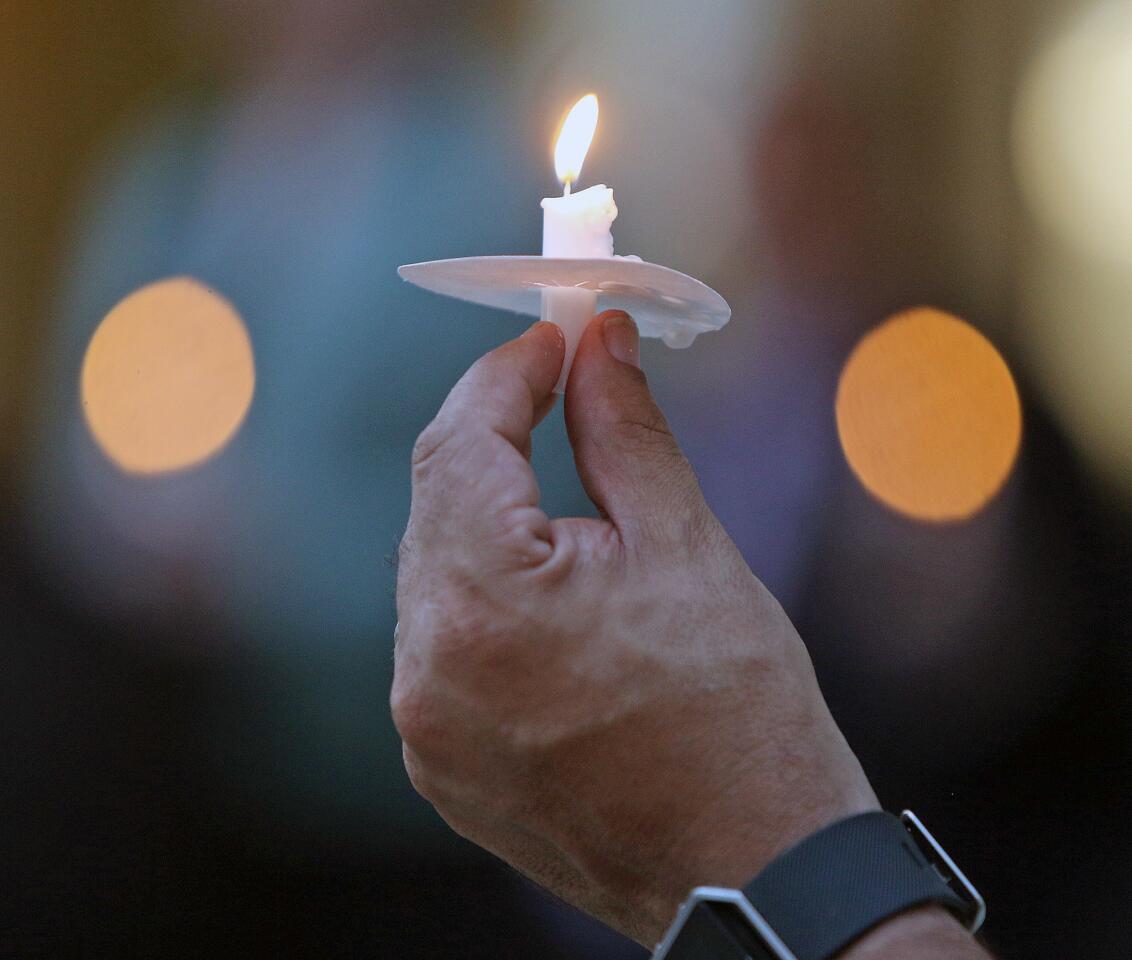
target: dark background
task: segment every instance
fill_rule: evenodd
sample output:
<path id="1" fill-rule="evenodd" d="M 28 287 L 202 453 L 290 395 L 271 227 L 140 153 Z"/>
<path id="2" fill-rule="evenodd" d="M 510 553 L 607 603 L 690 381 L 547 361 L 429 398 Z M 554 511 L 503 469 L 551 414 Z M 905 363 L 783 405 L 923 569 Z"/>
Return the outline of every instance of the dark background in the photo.
<path id="1" fill-rule="evenodd" d="M 54 4 L 9 0 L 0 12 L 0 722 L 0 956 L 641 957 L 641 951 L 560 905 L 450 834 L 406 784 L 387 708 L 395 544 L 407 510 L 408 449 L 451 384 L 473 358 L 521 328 L 513 320 L 413 292 L 394 278 L 396 264 L 462 254 L 537 251 L 540 197 L 554 191 L 548 144 L 562 107 L 591 87 L 603 97 L 602 126 L 584 177 L 616 188 L 618 250 L 687 270 L 723 292 L 736 310 L 732 325 L 682 353 L 647 344 L 644 363 L 715 510 L 807 639 L 828 701 L 887 806 L 914 808 L 989 899 L 986 942 L 1004 958 L 1125 957 L 1132 934 L 1130 639 L 1132 404 L 1132 132 L 1132 5 L 1121 0 L 824 2 L 427 3 L 83 0 Z M 842 457 L 832 410 L 838 374 L 855 342 L 893 312 L 922 303 L 951 311 L 987 333 L 1008 361 L 1023 397 L 1023 449 L 1005 488 L 971 520 L 940 526 L 895 513 L 863 490 Z M 105 313 L 134 288 L 176 274 L 196 276 L 231 300 L 247 325 L 257 362 L 256 396 L 242 429 L 213 459 L 172 475 L 129 477 L 111 463 L 87 433 L 77 398 L 82 352 Z M 536 462 L 551 513 L 584 511 L 557 415 L 538 437 Z"/>

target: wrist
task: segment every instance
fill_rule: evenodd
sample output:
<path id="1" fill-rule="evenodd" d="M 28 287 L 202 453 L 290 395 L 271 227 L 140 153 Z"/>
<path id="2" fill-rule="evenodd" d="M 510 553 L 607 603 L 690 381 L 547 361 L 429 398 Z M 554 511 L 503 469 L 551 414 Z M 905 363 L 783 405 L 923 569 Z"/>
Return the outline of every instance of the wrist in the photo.
<path id="1" fill-rule="evenodd" d="M 790 960 L 831 960 L 836 956 L 859 960 L 895 960 L 913 955 L 929 960 L 935 957 L 986 957 L 969 933 L 978 930 L 985 916 L 985 901 L 941 845 L 910 810 L 899 815 L 869 810 L 818 829 L 767 865 L 743 887 L 703 885 L 691 890 L 655 953 L 664 960 L 735 960 L 752 954 Z"/>
<path id="2" fill-rule="evenodd" d="M 940 907 L 923 907 L 893 917 L 879 925 L 839 955 L 838 960 L 908 960 L 913 957 L 917 960 L 985 960 L 990 956 L 956 919 Z"/>
<path id="3" fill-rule="evenodd" d="M 694 820 L 686 824 L 666 878 L 671 883 L 657 901 L 656 928 L 666 930 L 677 908 L 693 887 L 707 885 L 741 888 L 786 850 L 829 825 L 856 814 L 879 810 L 880 804 L 858 760 L 830 714 L 815 681 L 795 684 L 784 678 L 781 685 L 793 693 L 784 704 L 772 736 L 760 729 L 745 748 L 732 755 L 743 758 L 733 766 L 729 782 L 717 784 L 710 798 L 701 805 Z M 792 633 L 784 642 L 780 659 L 796 658 L 786 677 L 813 677 L 808 655 Z M 735 731 L 741 743 L 745 725 Z"/>
<path id="4" fill-rule="evenodd" d="M 658 883 L 638 897 L 639 916 L 648 918 L 648 927 L 637 939 L 648 948 L 654 946 L 671 923 L 680 904 L 694 887 L 708 885 L 739 889 L 781 854 L 805 838 L 838 821 L 854 815 L 881 809 L 876 797 L 862 777 L 860 787 L 837 796 L 811 797 L 804 801 L 783 802 L 780 809 L 786 811 L 773 818 L 751 816 L 749 811 L 728 815 L 716 808 L 707 811 L 686 834 L 687 839 L 667 869 L 657 873 Z"/>

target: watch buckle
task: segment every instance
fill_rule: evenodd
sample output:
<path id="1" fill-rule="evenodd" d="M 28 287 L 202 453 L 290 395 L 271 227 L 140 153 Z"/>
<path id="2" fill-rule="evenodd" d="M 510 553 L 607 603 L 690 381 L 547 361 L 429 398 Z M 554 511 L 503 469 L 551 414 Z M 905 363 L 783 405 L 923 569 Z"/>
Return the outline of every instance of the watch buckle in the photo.
<path id="1" fill-rule="evenodd" d="M 778 936 L 770 925 L 741 890 L 704 886 L 695 888 L 681 906 L 674 922 L 652 956 L 650 960 L 666 960 L 682 929 L 697 906 L 702 903 L 720 904 L 733 907 L 739 911 L 750 925 L 750 931 L 773 960 L 799 960 Z"/>
<path id="2" fill-rule="evenodd" d="M 969 931 L 973 934 L 982 926 L 986 915 L 986 904 L 984 899 L 962 871 L 915 814 L 910 810 L 904 810 L 900 816 L 901 822 L 920 850 L 948 887 L 967 904 L 967 912 L 964 920 Z"/>

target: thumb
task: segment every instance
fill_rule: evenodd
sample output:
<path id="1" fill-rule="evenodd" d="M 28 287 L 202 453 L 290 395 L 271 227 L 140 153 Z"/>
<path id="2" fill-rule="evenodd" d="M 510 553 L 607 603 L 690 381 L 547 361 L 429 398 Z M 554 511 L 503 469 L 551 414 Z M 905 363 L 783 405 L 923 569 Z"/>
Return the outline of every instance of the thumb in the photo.
<path id="1" fill-rule="evenodd" d="M 608 311 L 595 318 L 585 331 L 579 345 L 565 395 L 565 419 L 580 478 L 589 497 L 621 533 L 646 537 L 683 538 L 692 522 L 706 509 L 696 477 L 652 396 L 644 374 L 639 368 L 639 335 L 633 320 L 621 311 Z"/>

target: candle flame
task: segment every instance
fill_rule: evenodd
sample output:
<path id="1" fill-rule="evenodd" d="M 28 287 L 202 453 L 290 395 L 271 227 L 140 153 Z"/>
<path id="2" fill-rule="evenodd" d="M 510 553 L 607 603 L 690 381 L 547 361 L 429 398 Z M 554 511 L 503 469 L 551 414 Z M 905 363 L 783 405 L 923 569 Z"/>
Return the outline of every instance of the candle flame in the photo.
<path id="1" fill-rule="evenodd" d="M 570 186 L 577 181 L 585 158 L 593 139 L 598 119 L 598 101 L 595 94 L 587 94 L 577 101 L 564 120 L 557 138 L 554 154 L 555 169 L 558 180 L 569 190 Z"/>

